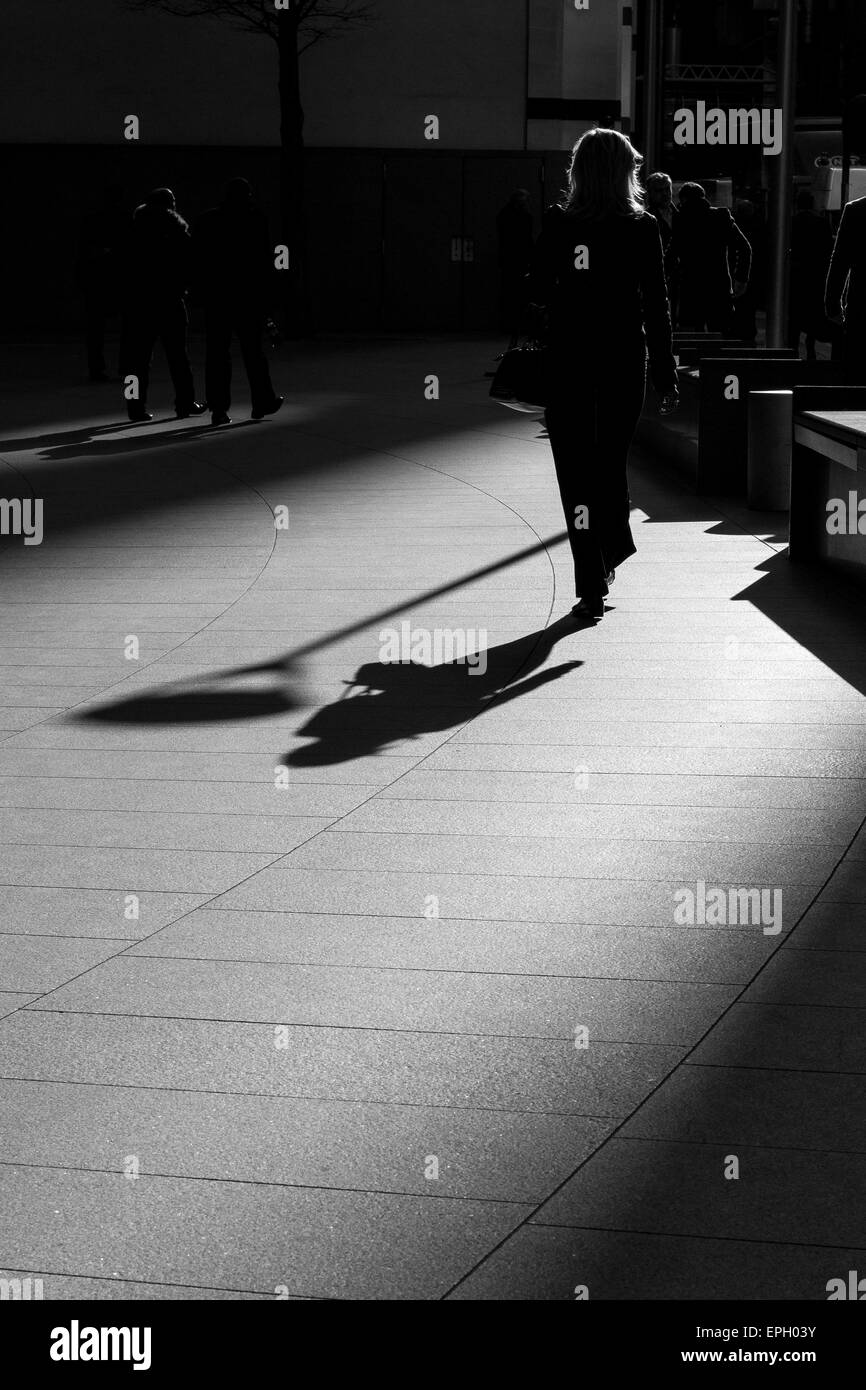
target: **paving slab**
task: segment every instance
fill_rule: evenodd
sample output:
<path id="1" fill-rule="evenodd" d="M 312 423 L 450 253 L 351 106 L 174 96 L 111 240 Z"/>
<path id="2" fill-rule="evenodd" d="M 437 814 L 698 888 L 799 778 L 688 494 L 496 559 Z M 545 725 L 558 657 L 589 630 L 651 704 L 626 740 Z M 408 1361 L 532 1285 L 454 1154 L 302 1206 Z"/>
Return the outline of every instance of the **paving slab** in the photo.
<path id="1" fill-rule="evenodd" d="M 142 1174 L 313 1187 L 526 1202 L 539 1200 L 568 1176 L 577 1160 L 587 1156 L 613 1128 L 613 1120 L 399 1104 L 375 1105 L 361 1101 L 205 1094 L 112 1086 L 33 1082 L 0 1082 L 0 1097 L 6 1122 L 0 1142 L 0 1163 L 42 1164 L 122 1174 L 132 1154 Z"/>
<path id="2" fill-rule="evenodd" d="M 408 805 L 381 798 L 365 804 L 345 819 L 344 830 L 430 834 L 451 833 L 474 835 L 558 835 L 570 839 L 681 840 L 691 835 L 700 840 L 723 839 L 782 842 L 790 838 L 836 842 L 841 854 L 859 823 L 858 807 L 846 815 L 793 810 L 778 812 L 763 807 L 760 811 L 692 807 L 679 809 L 658 805 L 644 807 L 581 805 L 548 806 L 537 802 L 504 804 L 500 802 L 415 799 Z"/>
<path id="3" fill-rule="evenodd" d="M 274 785 L 275 767 L 281 765 L 273 753 L 222 753 L 216 760 L 211 752 L 182 752 L 81 749 L 70 751 L 54 748 L 36 749 L 2 746 L 0 750 L 0 774 L 4 780 L 24 780 L 37 797 L 39 780 L 47 778 L 59 783 L 55 806 L 63 795 L 75 796 L 74 789 L 65 788 L 65 782 L 80 779 L 132 781 L 145 797 L 148 782 L 240 783 L 269 788 Z M 347 757 L 346 762 L 318 767 L 293 766 L 290 771 L 288 791 L 308 783 L 324 787 L 331 783 L 379 787 L 412 768 L 418 760 L 414 757 L 401 758 L 384 752 L 376 757 Z M 333 805 L 327 792 L 322 791 L 324 806 Z"/>
<path id="4" fill-rule="evenodd" d="M 156 1282 L 135 1282 L 127 1280 L 46 1273 L 37 1270 L 1 1269 L 0 1277 L 33 1281 L 41 1279 L 41 1296 L 46 1301 L 178 1301 L 183 1300 L 206 1301 L 258 1301 L 275 1298 L 287 1301 L 303 1301 L 299 1296 L 273 1291 L 257 1293 L 246 1290 L 216 1289 L 186 1284 L 175 1284 Z"/>
<path id="5" fill-rule="evenodd" d="M 861 906 L 866 902 L 866 861 L 861 857 L 853 857 L 844 859 L 834 873 L 822 896 L 822 901 L 826 903 L 837 903 Z"/>
<path id="6" fill-rule="evenodd" d="M 768 964 L 751 986 L 747 996 L 750 1000 L 784 1004 L 807 1004 L 831 1008 L 866 1008 L 866 957 L 860 952 L 811 950 L 807 953 L 783 950 Z"/>
<path id="7" fill-rule="evenodd" d="M 545 877 L 541 875 L 460 875 L 434 869 L 420 874 L 390 873 L 382 869 L 346 871 L 296 869 L 272 865 L 221 897 L 221 905 L 227 908 L 306 912 L 340 912 L 348 904 L 354 914 L 383 914 L 420 918 L 435 897 L 441 918 L 571 922 L 584 925 L 670 926 L 675 921 L 676 893 L 684 887 L 683 877 L 662 882 L 640 879 Z M 795 921 L 797 905 L 805 909 L 820 884 L 794 885 L 785 895 L 786 910 Z M 688 875 L 684 882 L 693 892 L 695 880 Z M 744 882 L 739 876 L 728 881 L 732 887 Z"/>
<path id="8" fill-rule="evenodd" d="M 689 1056 L 689 1064 L 724 1067 L 749 1067 L 763 1070 L 775 1068 L 786 1071 L 863 1073 L 866 1069 L 866 1010 L 837 1006 L 832 1008 L 756 1002 L 750 997 L 737 1001 Z"/>
<path id="9" fill-rule="evenodd" d="M 80 889 L 105 888 L 121 892 L 146 892 L 191 893 L 208 896 L 222 891 L 277 860 L 280 854 L 235 854 L 217 851 L 97 848 L 65 844 L 59 846 L 17 845 L 0 847 L 0 883 L 16 887 L 29 886 L 44 888 Z"/>
<path id="10" fill-rule="evenodd" d="M 138 892 L 132 895 L 119 891 L 38 887 L 13 887 L 6 885 L 0 897 L 0 932 L 53 936 L 125 938 L 132 941 L 145 937 L 184 915 L 206 900 L 203 894 Z"/>
<path id="11" fill-rule="evenodd" d="M 40 994 L 44 991 L 53 989 L 115 954 L 127 944 L 126 940 L 73 938 L 38 935 L 7 935 L 0 935 L 0 985 L 3 989 Z"/>
<path id="12" fill-rule="evenodd" d="M 659 1139 L 678 1138 L 686 1131 L 694 1141 L 725 1144 L 738 1143 L 852 1153 L 866 1153 L 866 1116 L 861 1105 L 863 1077 L 839 1070 L 835 1075 L 804 1070 L 784 1071 L 751 1067 L 681 1066 L 625 1125 L 622 1136 Z"/>
<path id="13" fill-rule="evenodd" d="M 62 784 L 57 777 L 0 777 L 0 805 L 20 811 L 110 811 L 165 816 L 174 813 L 203 817 L 232 816 L 238 818 L 238 835 L 231 848 L 240 848 L 236 840 L 245 838 L 247 825 L 258 826 L 265 840 L 267 828 L 260 824 L 267 817 L 277 818 L 284 824 L 305 819 L 324 823 L 353 809 L 379 789 L 375 784 L 359 783 L 347 785 L 275 785 L 276 770 L 272 764 L 259 781 L 157 779 L 147 780 L 118 776 L 103 778 L 77 776 Z M 224 828 L 227 838 L 230 824 L 214 822 L 214 831 Z M 17 817 L 13 827 L 34 823 Z M 208 837 L 195 825 L 202 843 Z M 71 815 L 67 821 L 73 826 L 79 824 Z M 49 824 L 36 821 L 37 828 Z"/>
<path id="14" fill-rule="evenodd" d="M 210 814 L 194 812 L 174 812 L 167 808 L 162 813 L 149 813 L 143 810 L 92 812 L 78 809 L 0 810 L 0 843 L 9 846 L 65 845 L 101 849 L 161 849 L 173 851 L 216 852 L 242 851 L 276 856 L 286 853 L 332 821 L 324 816 Z"/>
<path id="15" fill-rule="evenodd" d="M 33 999 L 38 996 L 34 994 L 20 991 L 0 991 L 0 1017 L 4 1017 L 14 1012 Z"/>
<path id="16" fill-rule="evenodd" d="M 805 810 L 814 815 L 819 811 L 838 812 L 847 805 L 856 816 L 862 804 L 863 788 L 859 779 L 825 781 L 816 778 L 770 777 L 717 777 L 690 775 L 620 775 L 585 766 L 585 778 L 578 783 L 574 768 L 579 765 L 577 758 L 569 769 L 560 756 L 559 769 L 539 773 L 515 769 L 440 771 L 430 767 L 438 754 L 381 791 L 382 799 L 512 803 L 571 804 L 575 806 L 614 805 L 633 809 L 637 804 L 669 809 L 673 807 L 716 807 L 724 809 Z M 7 793 L 0 784 L 0 796 Z"/>
<path id="17" fill-rule="evenodd" d="M 351 966 L 567 976 L 590 971 L 596 977 L 729 983 L 750 980 L 773 946 L 771 940 L 748 929 L 686 928 L 581 927 L 573 924 L 400 918 L 382 918 L 237 911 L 222 909 L 190 913 L 169 932 L 160 932 L 128 951 L 135 956 Z"/>
<path id="18" fill-rule="evenodd" d="M 866 949 L 866 903 L 829 902 L 824 895 L 812 905 L 799 923 L 795 934 L 788 943 L 792 949 L 853 951 Z"/>
<path id="19" fill-rule="evenodd" d="M 547 1225 L 649 1231 L 664 1234 L 694 1234 L 698 1229 L 706 1236 L 729 1239 L 866 1248 L 866 1213 L 860 1200 L 866 1178 L 866 1154 L 814 1152 L 774 1147 L 665 1142 L 615 1137 L 541 1208 L 532 1222 Z"/>
<path id="20" fill-rule="evenodd" d="M 19 1012 L 0 1031 L 0 1075 L 11 1078 L 179 1088 L 185 1090 L 428 1105 L 622 1119 L 645 1097 L 683 1056 L 683 1049 L 668 1045 L 596 1042 L 588 1049 L 575 1049 L 574 1038 L 555 1040 L 369 1029 L 263 1025 L 111 1015 Z"/>
<path id="21" fill-rule="evenodd" d="M 574 1038 L 577 1026 L 588 1029 L 590 1039 L 678 1045 L 702 1033 L 737 993 L 737 985 L 722 985 L 419 970 L 327 967 L 148 958 L 125 955 L 53 992 L 50 1009 L 74 1012 L 127 1013 L 132 1015 L 396 1029 L 521 1037 Z M 47 938 L 26 938 L 39 943 Z"/>
<path id="22" fill-rule="evenodd" d="M 827 1282 L 863 1265 L 866 1251 L 848 1246 L 839 1249 L 694 1237 L 676 1237 L 593 1230 L 563 1229 L 525 1225 L 448 1296 L 463 1301 L 564 1301 L 609 1299 L 625 1301 L 712 1300 L 731 1302 L 795 1299 L 810 1301 L 827 1300 Z"/>
<path id="23" fill-rule="evenodd" d="M 19 1268 L 22 1263 L 68 1273 L 213 1286 L 257 1292 L 285 1285 L 289 1293 L 331 1298 L 441 1298 L 461 1270 L 510 1231 L 526 1208 L 514 1204 L 453 1199 L 146 1177 L 133 1181 L 121 1174 L 85 1173 L 33 1167 L 6 1167 L 2 1173 L 4 1198 L 0 1212 L 0 1242 L 6 1264 Z"/>
<path id="24" fill-rule="evenodd" d="M 385 873 L 430 872 L 484 876 L 515 875 L 548 878 L 634 879 L 642 882 L 704 879 L 706 883 L 820 884 L 836 862 L 831 848 L 812 841 L 766 842 L 688 839 L 613 840 L 591 836 L 494 834 L 468 835 L 352 830 L 346 818 L 334 828 L 326 828 L 295 851 L 284 867 L 298 870 L 314 868 L 336 872 L 375 870 Z"/>

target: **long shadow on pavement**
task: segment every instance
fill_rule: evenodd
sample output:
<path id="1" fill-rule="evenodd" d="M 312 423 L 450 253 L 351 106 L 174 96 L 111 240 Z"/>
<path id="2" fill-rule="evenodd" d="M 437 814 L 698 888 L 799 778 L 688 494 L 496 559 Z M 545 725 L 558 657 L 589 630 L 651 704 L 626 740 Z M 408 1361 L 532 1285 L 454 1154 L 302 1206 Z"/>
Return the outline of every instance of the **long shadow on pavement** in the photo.
<path id="1" fill-rule="evenodd" d="M 286 765 L 324 765 L 368 755 L 395 743 L 433 732 L 444 732 L 469 720 L 489 706 L 516 699 L 582 665 L 580 661 L 570 660 L 544 671 L 538 671 L 558 641 L 588 625 L 568 615 L 558 623 L 485 650 L 480 661 L 474 654 L 431 666 L 409 660 L 396 663 L 368 662 L 359 667 L 339 699 L 316 711 L 298 732 L 315 742 L 285 755 Z M 184 689 L 183 681 L 74 715 L 75 722 L 137 725 L 217 722 L 268 717 L 302 706 L 303 659 L 291 652 L 276 660 L 214 673 L 207 688 Z M 271 676 L 274 684 L 263 690 L 231 689 L 235 682 L 253 676 Z"/>

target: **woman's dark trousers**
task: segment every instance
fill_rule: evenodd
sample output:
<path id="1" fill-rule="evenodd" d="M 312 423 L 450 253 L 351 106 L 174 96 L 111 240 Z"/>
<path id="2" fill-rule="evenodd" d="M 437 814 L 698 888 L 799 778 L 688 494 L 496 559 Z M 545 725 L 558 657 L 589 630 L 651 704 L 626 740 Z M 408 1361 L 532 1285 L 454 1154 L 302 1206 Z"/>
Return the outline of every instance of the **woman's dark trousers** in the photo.
<path id="1" fill-rule="evenodd" d="M 630 527 L 630 504 L 627 475 L 628 451 L 642 410 L 645 392 L 646 367 L 643 360 L 629 365 L 575 366 L 566 373 L 567 385 L 557 384 L 546 418 L 574 564 L 576 596 L 590 599 L 607 593 L 607 575 L 636 551 Z"/>

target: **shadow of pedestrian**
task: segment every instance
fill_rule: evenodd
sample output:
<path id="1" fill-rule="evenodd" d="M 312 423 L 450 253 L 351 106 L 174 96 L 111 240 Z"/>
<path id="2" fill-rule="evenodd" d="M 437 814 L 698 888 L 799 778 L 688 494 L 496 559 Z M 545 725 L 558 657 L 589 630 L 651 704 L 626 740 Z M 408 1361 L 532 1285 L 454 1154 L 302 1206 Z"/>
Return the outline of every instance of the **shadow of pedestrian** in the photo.
<path id="1" fill-rule="evenodd" d="M 164 422 L 155 419 L 152 423 L 133 422 L 142 433 L 133 435 L 128 433 L 122 439 L 101 439 L 71 443 L 42 449 L 39 457 L 47 459 L 64 459 L 82 456 L 97 458 L 101 455 L 110 455 L 157 449 L 164 444 L 179 442 L 187 443 L 198 437 L 224 435 L 257 423 L 250 420 L 237 421 L 217 428 L 209 423 L 162 430 L 152 427 Z"/>
<path id="2" fill-rule="evenodd" d="M 581 661 L 568 661 L 544 671 L 537 671 L 559 640 L 587 625 L 570 615 L 555 624 L 486 650 L 476 666 L 476 656 L 430 666 L 412 661 L 395 663 L 369 662 L 360 666 L 339 699 L 317 710 L 297 733 L 314 742 L 284 755 L 284 765 L 309 766 L 340 762 L 376 752 L 398 742 L 457 727 L 494 704 L 518 698 L 580 666 Z M 180 682 L 74 713 L 68 722 L 132 725 L 163 725 L 209 723 L 266 718 L 304 707 L 302 660 L 290 653 L 273 661 L 212 673 L 202 687 Z M 241 681 L 263 677 L 270 680 L 264 688 L 243 689 Z"/>
<path id="3" fill-rule="evenodd" d="M 315 741 L 285 755 L 283 761 L 286 766 L 320 766 L 374 754 L 394 744 L 429 733 L 444 732 L 465 723 L 492 706 L 519 698 L 582 665 L 582 661 L 568 661 L 543 671 L 538 671 L 558 640 L 588 624 L 568 616 L 552 626 L 487 650 L 484 668 L 460 660 L 429 666 L 410 661 L 398 663 L 369 662 L 359 668 L 341 698 L 317 711 L 298 731 L 298 735 Z"/>
<path id="4" fill-rule="evenodd" d="M 64 446 L 70 450 L 78 448 L 92 440 L 99 440 L 101 436 L 142 428 L 141 423 L 119 418 L 116 422 L 104 425 L 86 426 L 72 430 L 65 429 L 29 435 L 0 439 L 0 451 L 15 453 L 38 449 L 49 450 L 55 446 Z"/>
<path id="5" fill-rule="evenodd" d="M 211 423 L 191 424 L 180 423 L 169 430 L 160 427 L 176 419 L 168 414 L 163 417 L 157 415 L 152 422 L 119 420 L 115 423 L 72 431 L 60 431 L 0 441 L 0 449 L 10 453 L 36 451 L 41 460 L 88 458 L 157 449 L 164 443 L 189 442 L 200 436 L 222 436 L 261 422 L 248 419 L 232 421 L 229 425 L 214 427 Z"/>

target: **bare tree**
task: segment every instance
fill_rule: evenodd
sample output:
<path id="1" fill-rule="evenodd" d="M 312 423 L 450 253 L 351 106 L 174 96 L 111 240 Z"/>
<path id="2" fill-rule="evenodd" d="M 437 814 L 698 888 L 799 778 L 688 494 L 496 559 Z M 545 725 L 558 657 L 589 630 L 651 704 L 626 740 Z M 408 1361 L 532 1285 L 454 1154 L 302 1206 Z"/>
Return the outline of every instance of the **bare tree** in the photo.
<path id="1" fill-rule="evenodd" d="M 186 19 L 219 19 L 238 31 L 266 36 L 276 45 L 280 115 L 280 214 L 283 237 L 289 248 L 290 299 L 297 327 L 305 331 L 313 327 L 307 279 L 304 196 L 304 113 L 300 88 L 300 56 L 321 40 L 371 22 L 374 17 L 374 0 L 125 0 L 131 8 L 143 12 L 160 11 Z"/>

